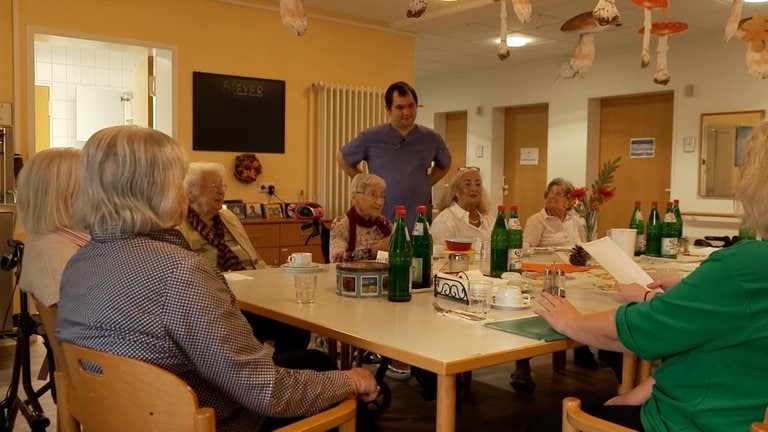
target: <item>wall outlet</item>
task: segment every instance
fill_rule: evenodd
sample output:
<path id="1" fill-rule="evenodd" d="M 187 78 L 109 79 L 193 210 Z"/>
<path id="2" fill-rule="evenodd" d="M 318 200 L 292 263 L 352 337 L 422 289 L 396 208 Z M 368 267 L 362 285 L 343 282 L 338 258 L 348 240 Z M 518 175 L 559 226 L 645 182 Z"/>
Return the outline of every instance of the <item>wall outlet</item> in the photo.
<path id="1" fill-rule="evenodd" d="M 273 192 L 274 194 L 275 187 L 274 183 L 264 182 L 263 183 L 259 183 L 258 188 L 259 186 L 259 192 L 262 193 L 269 193 L 271 187 L 272 194 Z"/>

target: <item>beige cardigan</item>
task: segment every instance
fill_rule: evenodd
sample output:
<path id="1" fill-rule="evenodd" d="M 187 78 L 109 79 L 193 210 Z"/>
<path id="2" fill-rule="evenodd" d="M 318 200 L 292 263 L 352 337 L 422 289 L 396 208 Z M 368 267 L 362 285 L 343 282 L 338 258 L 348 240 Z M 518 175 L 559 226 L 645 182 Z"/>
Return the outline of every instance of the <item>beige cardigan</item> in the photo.
<path id="1" fill-rule="evenodd" d="M 218 212 L 222 221 L 237 242 L 250 257 L 256 269 L 269 267 L 266 263 L 254 248 L 242 224 L 234 213 L 227 209 L 223 208 Z M 190 242 L 193 229 L 185 219 L 185 222 L 177 228 L 181 231 L 188 243 Z"/>

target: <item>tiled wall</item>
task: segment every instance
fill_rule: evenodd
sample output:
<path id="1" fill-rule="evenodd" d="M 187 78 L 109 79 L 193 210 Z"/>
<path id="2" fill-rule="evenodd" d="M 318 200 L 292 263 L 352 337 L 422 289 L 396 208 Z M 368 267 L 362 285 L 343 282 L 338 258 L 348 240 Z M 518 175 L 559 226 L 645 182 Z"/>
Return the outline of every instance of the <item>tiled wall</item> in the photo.
<path id="1" fill-rule="evenodd" d="M 59 147 L 68 146 L 81 147 L 84 142 L 76 140 L 76 117 L 75 90 L 77 86 L 83 86 L 123 91 L 132 91 L 135 65 L 144 58 L 134 54 L 93 47 L 70 46 L 38 41 L 35 45 L 35 85 L 50 86 L 51 118 L 51 147 Z M 130 111 L 130 106 L 125 108 Z"/>

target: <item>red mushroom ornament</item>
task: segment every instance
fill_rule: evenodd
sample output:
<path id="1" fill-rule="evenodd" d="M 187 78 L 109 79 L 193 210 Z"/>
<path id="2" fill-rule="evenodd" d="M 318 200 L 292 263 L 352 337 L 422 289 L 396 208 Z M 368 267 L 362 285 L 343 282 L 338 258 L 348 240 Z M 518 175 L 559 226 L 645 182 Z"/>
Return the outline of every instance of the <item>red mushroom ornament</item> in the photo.
<path id="1" fill-rule="evenodd" d="M 650 30 L 652 23 L 652 18 L 651 13 L 652 9 L 656 9 L 661 8 L 666 9 L 668 6 L 668 0 L 631 0 L 636 4 L 644 8 L 644 24 L 643 41 L 641 55 L 641 67 L 644 68 L 650 64 L 650 56 L 649 52 L 650 46 L 650 37 L 651 33 Z"/>
<path id="2" fill-rule="evenodd" d="M 681 32 L 689 28 L 686 23 L 677 21 L 669 22 L 658 22 L 651 25 L 650 33 L 658 36 L 657 55 L 657 63 L 656 72 L 654 76 L 654 83 L 662 85 L 668 84 L 671 78 L 667 64 L 667 53 L 669 48 L 667 39 L 669 35 Z M 640 28 L 639 33 L 644 33 L 644 28 Z"/>

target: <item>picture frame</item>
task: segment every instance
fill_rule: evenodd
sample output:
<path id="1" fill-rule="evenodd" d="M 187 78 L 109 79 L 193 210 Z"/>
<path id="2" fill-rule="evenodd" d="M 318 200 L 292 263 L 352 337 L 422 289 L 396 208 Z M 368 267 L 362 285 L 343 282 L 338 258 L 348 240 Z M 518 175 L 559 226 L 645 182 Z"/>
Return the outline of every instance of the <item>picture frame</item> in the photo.
<path id="1" fill-rule="evenodd" d="M 262 204 L 255 202 L 245 203 L 246 214 L 245 219 L 263 219 L 263 215 Z"/>
<path id="2" fill-rule="evenodd" d="M 297 203 L 285 203 L 285 217 L 288 218 L 296 218 L 295 210 L 297 205 Z"/>
<path id="3" fill-rule="evenodd" d="M 228 203 L 226 204 L 227 208 L 228 209 L 239 219 L 245 219 L 246 213 L 245 208 L 245 204 L 241 202 L 237 203 Z"/>
<path id="4" fill-rule="evenodd" d="M 275 219 L 284 217 L 283 211 L 283 207 L 282 203 L 263 203 L 263 215 L 265 219 Z"/>

